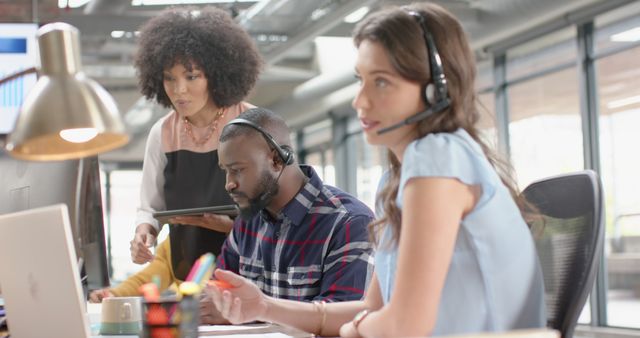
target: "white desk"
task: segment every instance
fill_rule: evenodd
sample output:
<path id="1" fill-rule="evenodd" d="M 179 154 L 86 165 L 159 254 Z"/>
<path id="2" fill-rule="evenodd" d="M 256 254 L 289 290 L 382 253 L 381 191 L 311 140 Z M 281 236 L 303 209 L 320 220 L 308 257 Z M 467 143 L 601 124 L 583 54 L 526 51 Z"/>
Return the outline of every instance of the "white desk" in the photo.
<path id="1" fill-rule="evenodd" d="M 279 333 L 281 338 L 286 336 L 298 338 L 309 337 L 313 335 L 301 331 L 272 324 L 258 324 L 251 327 L 250 325 L 234 326 L 227 326 L 216 328 L 216 326 L 211 327 L 207 332 L 201 328 L 200 333 L 200 337 L 236 335 L 240 337 L 248 335 L 258 338 L 260 333 L 264 337 L 277 338 Z M 561 338 L 558 331 L 543 328 L 539 329 L 517 330 L 498 333 L 483 333 L 464 335 L 447 336 L 451 338 Z M 93 337 L 101 337 L 108 338 L 115 337 L 138 338 L 138 335 L 104 336 L 98 335 L 100 322 L 100 318 L 101 304 L 88 304 L 87 308 L 91 324 L 92 333 Z"/>
<path id="2" fill-rule="evenodd" d="M 219 337 L 231 335 L 239 337 L 250 335 L 254 338 L 264 337 L 277 338 L 293 337 L 297 338 L 310 337 L 313 335 L 294 329 L 288 328 L 272 324 L 256 324 L 254 325 L 242 325 L 206 326 L 202 326 L 200 330 L 200 337 Z M 138 335 L 99 335 L 101 316 L 101 304 L 95 304 L 87 303 L 87 311 L 90 323 L 92 338 L 138 338 Z"/>
<path id="3" fill-rule="evenodd" d="M 526 329 L 495 333 L 483 333 L 464 335 L 460 335 L 446 336 L 452 338 L 561 338 L 559 332 L 555 330 L 544 328 L 540 329 Z"/>

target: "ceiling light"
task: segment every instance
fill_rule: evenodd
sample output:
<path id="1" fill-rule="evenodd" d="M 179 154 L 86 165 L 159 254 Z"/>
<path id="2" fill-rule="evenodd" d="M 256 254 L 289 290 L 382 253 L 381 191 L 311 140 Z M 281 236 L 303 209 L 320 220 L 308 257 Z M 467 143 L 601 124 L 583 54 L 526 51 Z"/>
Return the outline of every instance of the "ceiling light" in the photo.
<path id="1" fill-rule="evenodd" d="M 636 27 L 631 29 L 615 34 L 610 37 L 611 41 L 618 42 L 631 42 L 640 41 L 640 27 Z"/>
<path id="2" fill-rule="evenodd" d="M 369 11 L 370 10 L 368 6 L 363 6 L 356 10 L 351 13 L 344 18 L 344 21 L 348 23 L 355 23 L 360 21 Z"/>
<path id="3" fill-rule="evenodd" d="M 612 101 L 608 103 L 607 102 L 607 107 L 610 109 L 620 108 L 621 107 L 633 104 L 640 103 L 640 95 L 636 95 L 638 96 L 633 96 L 617 100 Z"/>
<path id="4" fill-rule="evenodd" d="M 320 8 L 313 11 L 310 16 L 312 21 L 316 21 L 325 16 L 329 11 L 327 8 Z"/>
<path id="5" fill-rule="evenodd" d="M 61 8 L 67 8 L 67 7 L 71 8 L 75 8 L 80 7 L 88 3 L 91 0 L 58 0 L 58 7 Z"/>
<path id="6" fill-rule="evenodd" d="M 131 5 L 134 6 L 162 5 L 171 5 L 192 4 L 204 4 L 223 3 L 246 2 L 257 2 L 257 0 L 132 0 Z"/>
<path id="7" fill-rule="evenodd" d="M 114 38 L 122 38 L 124 36 L 125 32 L 120 30 L 115 30 L 111 32 L 111 37 Z"/>

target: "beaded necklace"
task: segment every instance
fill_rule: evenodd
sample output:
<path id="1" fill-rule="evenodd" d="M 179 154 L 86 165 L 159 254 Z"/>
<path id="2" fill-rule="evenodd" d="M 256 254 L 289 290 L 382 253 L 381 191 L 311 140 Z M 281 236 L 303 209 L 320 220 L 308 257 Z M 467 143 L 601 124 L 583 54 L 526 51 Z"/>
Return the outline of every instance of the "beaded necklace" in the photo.
<path id="1" fill-rule="evenodd" d="M 213 120 L 209 123 L 207 133 L 202 140 L 198 140 L 193 133 L 192 128 L 192 123 L 185 116 L 184 119 L 185 131 L 190 138 L 191 138 L 195 145 L 200 146 L 204 145 L 212 136 L 217 129 L 219 120 L 223 117 L 225 113 L 225 109 L 223 108 L 217 112 Z"/>

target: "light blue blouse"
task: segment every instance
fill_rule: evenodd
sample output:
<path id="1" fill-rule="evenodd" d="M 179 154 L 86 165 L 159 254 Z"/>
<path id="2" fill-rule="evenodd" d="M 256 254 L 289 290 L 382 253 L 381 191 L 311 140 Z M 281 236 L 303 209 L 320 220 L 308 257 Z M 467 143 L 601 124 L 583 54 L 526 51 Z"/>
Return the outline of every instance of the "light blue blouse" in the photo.
<path id="1" fill-rule="evenodd" d="M 455 178 L 468 185 L 481 185 L 482 194 L 476 206 L 461 222 L 455 244 L 454 251 L 439 306 L 436 324 L 432 335 L 438 335 L 509 330 L 523 328 L 544 327 L 546 322 L 543 279 L 532 237 L 514 201 L 478 145 L 465 130 L 459 129 L 453 133 L 430 134 L 411 143 L 404 153 L 397 203 L 401 209 L 404 185 L 411 177 L 438 177 Z M 397 249 L 392 245 L 384 245 L 391 239 L 391 230 L 387 227 L 383 233 L 375 258 L 375 268 L 384 302 L 389 302 L 393 290 L 397 260 Z"/>

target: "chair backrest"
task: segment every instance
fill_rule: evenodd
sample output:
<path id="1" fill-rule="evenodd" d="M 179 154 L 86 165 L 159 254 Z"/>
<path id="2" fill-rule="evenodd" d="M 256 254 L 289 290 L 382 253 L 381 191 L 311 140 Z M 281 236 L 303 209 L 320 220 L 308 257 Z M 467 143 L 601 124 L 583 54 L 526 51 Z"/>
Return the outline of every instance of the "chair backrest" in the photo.
<path id="1" fill-rule="evenodd" d="M 587 170 L 578 172 L 551 177 L 530 184 L 522 193 L 527 200 L 537 208 L 541 215 L 530 223 L 542 267 L 545 285 L 545 294 L 549 327 L 560 331 L 564 338 L 572 337 L 577 320 L 589 294 L 592 289 L 602 251 L 604 231 L 603 220 L 603 206 L 600 180 L 594 171 Z"/>

